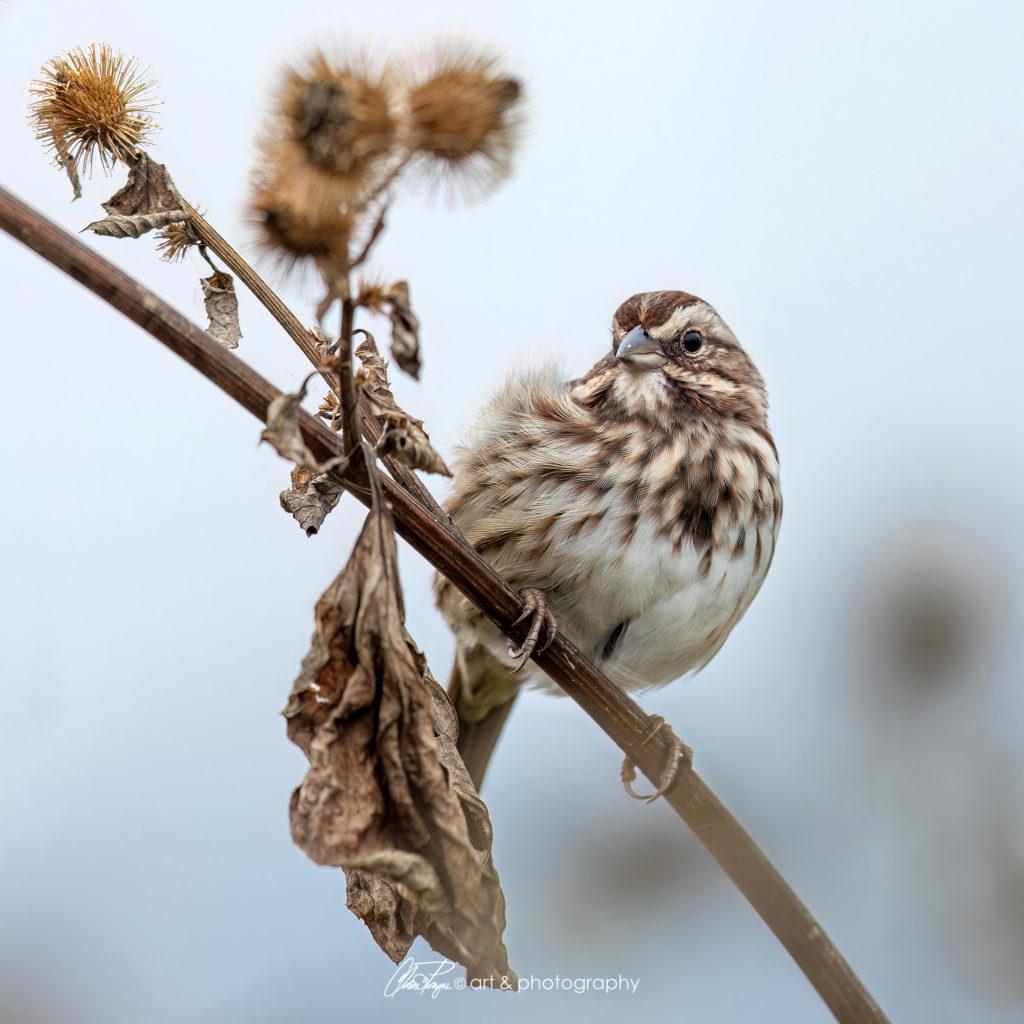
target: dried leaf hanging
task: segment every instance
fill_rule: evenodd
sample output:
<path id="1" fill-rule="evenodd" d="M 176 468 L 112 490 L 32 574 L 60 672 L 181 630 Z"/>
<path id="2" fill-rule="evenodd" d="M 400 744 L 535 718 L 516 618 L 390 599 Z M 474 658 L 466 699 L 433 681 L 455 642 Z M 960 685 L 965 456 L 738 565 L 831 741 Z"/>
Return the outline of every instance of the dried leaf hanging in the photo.
<path id="1" fill-rule="evenodd" d="M 285 710 L 289 738 L 305 752 L 310 762 L 309 772 L 292 796 L 290 814 L 293 840 L 318 864 L 342 867 L 347 873 L 349 907 L 367 924 L 379 945 L 397 963 L 403 959 L 416 935 L 423 935 L 440 954 L 466 966 L 469 976 L 517 987 L 502 939 L 505 922 L 504 899 L 491 856 L 491 829 L 486 811 L 455 752 L 453 711 L 404 628 L 393 527 L 388 513 L 380 507 L 368 516 L 348 563 L 316 604 L 314 636 Z"/>
<path id="2" fill-rule="evenodd" d="M 397 423 L 387 423 L 376 447 L 377 452 L 383 456 L 391 456 L 409 467 L 446 476 L 452 475 L 442 458 L 430 444 L 428 439 L 418 422 L 404 415 L 403 420 Z"/>
<path id="3" fill-rule="evenodd" d="M 209 321 L 208 333 L 227 349 L 234 349 L 238 347 L 241 336 L 238 303 L 232 276 L 225 272 L 219 271 L 206 278 L 201 278 L 204 300 L 204 304 Z"/>
<path id="4" fill-rule="evenodd" d="M 119 238 L 128 237 L 137 238 L 148 231 L 188 219 L 182 207 L 182 202 L 164 166 L 153 161 L 142 151 L 131 167 L 126 185 L 102 205 L 109 217 L 88 225 L 86 229 L 96 234 Z"/>
<path id="5" fill-rule="evenodd" d="M 348 460 L 346 456 L 339 456 L 319 463 L 304 441 L 299 423 L 299 415 L 310 379 L 317 374 L 313 373 L 304 380 L 298 392 L 278 395 L 268 406 L 265 429 L 261 432 L 260 440 L 271 444 L 280 455 L 302 468 L 318 474 L 326 473 L 345 464 Z"/>
<path id="6" fill-rule="evenodd" d="M 340 432 L 343 428 L 341 404 L 335 391 L 329 391 L 324 396 L 316 413 L 329 424 L 332 429 Z"/>
<path id="7" fill-rule="evenodd" d="M 145 214 L 127 215 L 115 214 L 89 224 L 86 229 L 100 236 L 119 238 L 138 238 L 152 230 L 182 221 L 187 216 L 182 209 Z"/>
<path id="8" fill-rule="evenodd" d="M 131 167 L 126 184 L 102 206 L 107 213 L 125 215 L 146 214 L 177 209 L 181 208 L 181 200 L 165 166 L 150 159 L 146 153 L 142 151 Z"/>
<path id="9" fill-rule="evenodd" d="M 412 417 L 398 406 L 390 389 L 385 365 L 371 335 L 366 332 L 365 339 L 355 351 L 362 364 L 357 380 L 369 400 L 371 412 L 382 424 L 382 433 L 377 445 L 377 452 L 382 455 L 390 455 L 411 468 L 451 476 L 451 472 L 438 452 L 432 447 L 421 420 Z"/>
<path id="10" fill-rule="evenodd" d="M 401 369 L 417 379 L 422 368 L 419 345 L 419 322 L 411 307 L 407 281 L 399 281 L 388 284 L 379 281 L 363 279 L 360 284 L 355 303 L 377 314 L 388 316 L 392 333 L 391 353 Z"/>
<path id="11" fill-rule="evenodd" d="M 419 321 L 411 308 L 408 285 L 405 281 L 399 281 L 390 286 L 388 290 L 386 311 L 391 323 L 392 336 L 391 353 L 402 370 L 418 380 L 422 366 L 419 345 Z"/>
<path id="12" fill-rule="evenodd" d="M 292 515 L 308 536 L 317 534 L 328 514 L 337 506 L 344 488 L 329 473 L 313 474 L 310 470 L 296 467 L 291 476 L 292 487 L 280 493 L 280 501 L 283 508 Z"/>

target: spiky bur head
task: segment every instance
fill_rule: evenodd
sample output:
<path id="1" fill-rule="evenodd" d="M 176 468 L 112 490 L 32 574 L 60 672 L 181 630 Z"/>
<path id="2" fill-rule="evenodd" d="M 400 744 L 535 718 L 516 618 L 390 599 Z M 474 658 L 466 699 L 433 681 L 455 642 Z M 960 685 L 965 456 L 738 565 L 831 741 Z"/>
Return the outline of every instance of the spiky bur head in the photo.
<path id="1" fill-rule="evenodd" d="M 375 314 L 379 314 L 383 312 L 389 299 L 389 291 L 390 285 L 378 276 L 363 276 L 358 283 L 355 301 L 357 306 L 363 307 Z"/>
<path id="2" fill-rule="evenodd" d="M 161 259 L 168 262 L 174 262 L 183 260 L 188 249 L 199 243 L 200 239 L 188 221 L 173 223 L 159 230 L 156 234 L 158 241 L 157 250 Z"/>
<path id="3" fill-rule="evenodd" d="M 76 48 L 48 61 L 30 87 L 32 98 L 30 112 L 37 136 L 53 153 L 56 162 L 76 172 L 89 170 L 96 154 L 106 169 L 118 161 L 129 163 L 147 142 L 156 125 L 149 113 L 157 103 L 151 94 L 153 85 L 137 62 L 105 44 L 93 44 L 86 48 Z"/>
<path id="4" fill-rule="evenodd" d="M 278 124 L 265 134 L 259 145 L 260 155 L 257 161 L 250 194 L 249 208 L 261 248 L 286 272 L 313 266 L 326 276 L 333 277 L 347 269 L 349 260 L 349 246 L 353 231 L 353 217 L 350 206 L 345 203 L 335 178 L 310 162 L 303 148 Z"/>
<path id="5" fill-rule="evenodd" d="M 331 57 L 317 51 L 302 64 L 286 72 L 271 119 L 261 138 L 249 206 L 263 247 L 286 270 L 312 265 L 330 280 L 337 280 L 349 268 L 350 250 L 356 247 L 359 224 L 365 221 L 391 168 L 400 166 L 407 129 L 397 114 L 397 90 L 393 73 L 366 57 Z"/>
<path id="6" fill-rule="evenodd" d="M 331 60 L 321 52 L 317 52 L 301 66 L 287 71 L 278 101 L 279 115 L 295 143 L 315 167 L 343 180 L 353 193 L 366 186 L 380 163 L 394 151 L 400 135 L 399 123 L 395 115 L 395 88 L 390 74 L 364 57 Z"/>
<path id="7" fill-rule="evenodd" d="M 430 70 L 409 89 L 408 98 L 413 143 L 432 174 L 440 179 L 451 178 L 457 186 L 484 189 L 497 183 L 509 173 L 522 117 L 522 87 L 519 81 L 504 72 L 495 58 L 471 52 L 465 47 L 448 47 L 434 57 Z"/>

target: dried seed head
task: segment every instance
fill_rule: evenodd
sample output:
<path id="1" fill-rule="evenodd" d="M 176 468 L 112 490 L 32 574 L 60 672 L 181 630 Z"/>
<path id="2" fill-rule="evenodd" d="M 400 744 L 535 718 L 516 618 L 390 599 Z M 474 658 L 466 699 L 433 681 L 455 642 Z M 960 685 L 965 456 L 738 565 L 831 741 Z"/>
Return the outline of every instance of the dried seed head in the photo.
<path id="1" fill-rule="evenodd" d="M 76 48 L 48 61 L 29 88 L 34 99 L 29 107 L 37 136 L 54 154 L 55 161 L 75 173 L 90 169 L 94 155 L 98 154 L 103 167 L 108 168 L 118 161 L 130 163 L 156 126 L 149 112 L 157 103 L 149 93 L 153 86 L 134 58 L 129 58 L 105 44 L 93 44 L 86 49 Z"/>
<path id="2" fill-rule="evenodd" d="M 389 73 L 381 69 L 374 69 L 366 58 L 333 62 L 318 51 L 301 67 L 287 72 L 279 100 L 279 113 L 296 144 L 317 168 L 345 180 L 353 192 L 362 188 L 373 176 L 380 162 L 394 150 L 400 134 L 394 111 L 394 90 Z"/>
<path id="3" fill-rule="evenodd" d="M 356 305 L 364 307 L 374 314 L 378 314 L 383 312 L 390 298 L 390 285 L 378 277 L 369 277 L 365 276 L 360 279 L 356 293 L 355 301 Z"/>
<path id="4" fill-rule="evenodd" d="M 304 151 L 288 136 L 271 132 L 261 142 L 261 157 L 258 161 L 250 197 L 250 211 L 258 231 L 260 245 L 287 271 L 306 265 L 312 265 L 332 275 L 347 268 L 353 227 L 353 212 L 344 200 L 346 192 L 339 189 L 336 179 L 309 162 Z"/>
<path id="5" fill-rule="evenodd" d="M 409 108 L 414 143 L 418 152 L 426 157 L 436 171 L 453 173 L 467 184 L 485 186 L 496 184 L 508 173 L 521 119 L 520 106 L 522 90 L 519 81 L 503 73 L 495 59 L 462 50 L 448 50 L 435 59 L 433 70 L 409 91 Z"/>
<path id="6" fill-rule="evenodd" d="M 156 233 L 158 241 L 157 249 L 161 259 L 168 262 L 173 262 L 183 260 L 188 249 L 192 246 L 198 244 L 200 240 L 189 221 L 170 224 Z"/>

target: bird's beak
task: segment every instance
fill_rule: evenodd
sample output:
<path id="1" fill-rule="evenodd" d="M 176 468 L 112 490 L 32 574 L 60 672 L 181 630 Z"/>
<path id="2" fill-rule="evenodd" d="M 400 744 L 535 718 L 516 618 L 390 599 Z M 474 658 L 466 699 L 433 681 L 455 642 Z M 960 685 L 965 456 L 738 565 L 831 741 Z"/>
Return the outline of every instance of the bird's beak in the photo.
<path id="1" fill-rule="evenodd" d="M 659 343 L 650 336 L 643 327 L 637 326 L 628 332 L 622 339 L 616 353 L 618 359 L 627 362 L 632 368 L 647 370 L 658 368 L 664 365 L 668 360 Z"/>

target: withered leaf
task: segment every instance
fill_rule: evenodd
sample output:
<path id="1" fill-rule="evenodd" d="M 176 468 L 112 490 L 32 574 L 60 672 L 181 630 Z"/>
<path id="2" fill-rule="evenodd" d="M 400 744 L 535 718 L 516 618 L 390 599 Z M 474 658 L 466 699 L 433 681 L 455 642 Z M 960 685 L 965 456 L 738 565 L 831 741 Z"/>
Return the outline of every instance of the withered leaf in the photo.
<path id="1" fill-rule="evenodd" d="M 268 407 L 266 426 L 260 436 L 261 442 L 265 441 L 273 446 L 278 454 L 301 467 L 309 469 L 316 468 L 316 459 L 304 442 L 298 420 L 299 411 L 306 392 L 305 382 L 299 392 L 292 394 L 283 394 L 272 400 Z"/>
<path id="2" fill-rule="evenodd" d="M 517 986 L 502 939 L 506 908 L 491 853 L 492 835 L 488 816 L 455 749 L 455 718 L 447 697 L 429 674 L 424 658 L 404 629 L 394 534 L 389 514 L 382 507 L 369 514 L 348 563 L 316 604 L 314 635 L 284 713 L 289 737 L 306 753 L 311 766 L 291 800 L 290 817 L 293 840 L 318 864 L 342 867 L 347 875 L 348 905 L 368 926 L 376 941 L 394 962 L 402 961 L 416 935 L 422 935 L 441 954 L 466 966 L 469 977 L 490 978 L 511 989 Z"/>
<path id="3" fill-rule="evenodd" d="M 306 329 L 321 358 L 325 357 L 330 353 L 331 341 L 327 334 L 318 325 L 314 325 Z"/>
<path id="4" fill-rule="evenodd" d="M 154 163 L 143 150 L 131 167 L 126 184 L 102 205 L 109 217 L 88 225 L 86 229 L 97 234 L 120 238 L 128 237 L 137 238 L 148 231 L 187 219 L 181 200 L 163 164 Z"/>
<path id="5" fill-rule="evenodd" d="M 418 422 L 404 414 L 399 421 L 387 423 L 376 447 L 377 452 L 384 456 L 391 456 L 409 467 L 451 477 L 451 472 L 441 457 L 430 444 L 427 436 Z"/>
<path id="6" fill-rule="evenodd" d="M 237 296 L 234 288 L 233 277 L 225 272 L 219 271 L 206 278 L 201 279 L 205 307 L 210 324 L 206 332 L 227 349 L 237 349 L 241 337 Z"/>
<path id="7" fill-rule="evenodd" d="M 355 351 L 362 363 L 357 380 L 368 399 L 371 411 L 382 425 L 382 433 L 377 445 L 377 452 L 382 455 L 390 455 L 411 468 L 451 476 L 451 472 L 440 455 L 431 445 L 421 421 L 411 416 L 398 406 L 390 389 L 385 365 L 371 335 L 365 332 L 365 338 Z"/>
<path id="8" fill-rule="evenodd" d="M 391 325 L 392 334 L 391 353 L 402 370 L 418 380 L 422 366 L 419 345 L 419 321 L 411 308 L 408 285 L 404 280 L 391 285 L 387 291 L 386 309 Z"/>
<path id="9" fill-rule="evenodd" d="M 292 487 L 280 493 L 280 501 L 283 508 L 292 515 L 308 536 L 313 536 L 318 532 L 328 514 L 337 506 L 344 488 L 328 473 L 314 475 L 308 470 L 297 467 L 292 474 Z"/>
<path id="10" fill-rule="evenodd" d="M 183 204 L 165 166 L 152 161 L 143 150 L 130 169 L 126 184 L 106 202 L 101 205 L 108 214 L 130 216 L 179 210 Z"/>
<path id="11" fill-rule="evenodd" d="M 101 236 L 119 238 L 138 238 L 152 230 L 185 220 L 188 216 L 182 209 L 131 215 L 111 215 L 101 220 L 90 223 L 85 229 Z"/>
<path id="12" fill-rule="evenodd" d="M 342 429 L 341 416 L 341 404 L 336 393 L 332 391 L 328 391 L 323 398 L 320 406 L 316 413 L 329 424 L 334 429 L 338 430 Z"/>
<path id="13" fill-rule="evenodd" d="M 281 394 L 268 405 L 265 429 L 261 432 L 260 441 L 270 443 L 280 455 L 302 468 L 318 474 L 326 473 L 345 464 L 349 460 L 343 455 L 319 463 L 304 441 L 299 423 L 299 415 L 310 379 L 317 374 L 313 373 L 306 377 L 297 393 Z"/>

